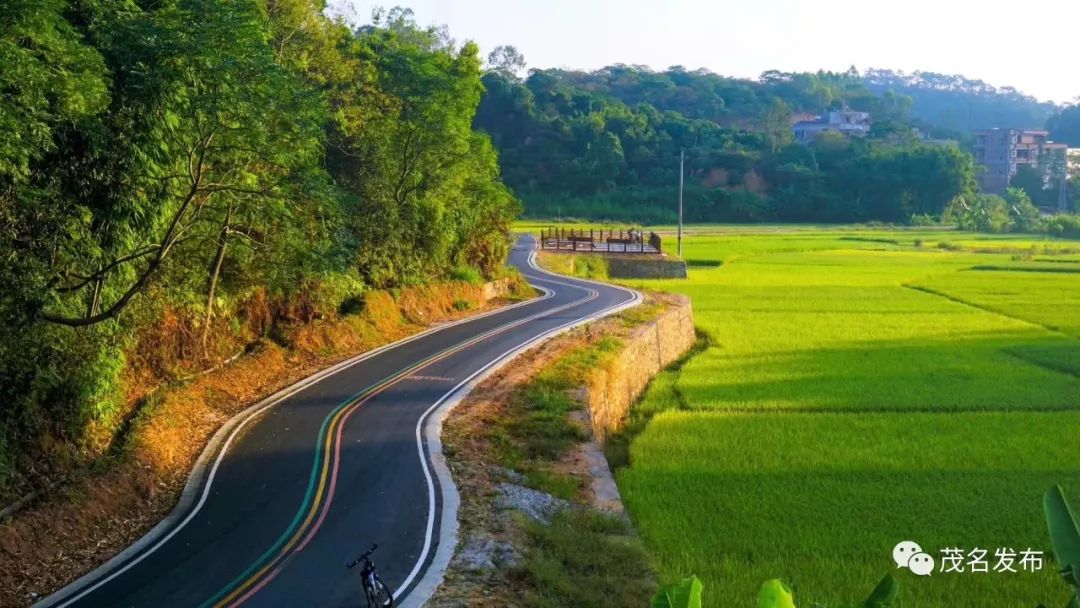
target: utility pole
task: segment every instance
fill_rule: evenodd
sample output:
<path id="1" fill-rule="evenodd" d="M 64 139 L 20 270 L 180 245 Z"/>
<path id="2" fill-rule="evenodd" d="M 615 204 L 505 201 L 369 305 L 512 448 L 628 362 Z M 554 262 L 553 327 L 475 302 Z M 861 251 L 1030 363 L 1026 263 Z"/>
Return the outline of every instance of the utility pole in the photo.
<path id="1" fill-rule="evenodd" d="M 683 198 L 684 176 L 684 150 L 680 149 L 680 169 L 679 184 L 678 207 L 677 251 L 677 255 L 682 258 L 682 241 L 683 219 Z"/>
<path id="2" fill-rule="evenodd" d="M 1062 173 L 1059 179 L 1059 185 L 1058 208 L 1059 213 L 1065 213 L 1067 210 L 1067 170 Z"/>

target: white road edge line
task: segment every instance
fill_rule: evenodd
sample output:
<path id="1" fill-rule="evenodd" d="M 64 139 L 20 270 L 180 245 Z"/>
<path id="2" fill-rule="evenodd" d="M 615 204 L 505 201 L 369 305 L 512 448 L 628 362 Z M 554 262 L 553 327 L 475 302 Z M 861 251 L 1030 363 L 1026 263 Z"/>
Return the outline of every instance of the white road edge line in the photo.
<path id="1" fill-rule="evenodd" d="M 236 414 L 213 435 L 201 454 L 188 478 L 178 503 L 166 517 L 137 541 L 95 569 L 36 603 L 31 608 L 65 608 L 132 568 L 165 544 L 191 521 L 201 509 L 207 498 L 218 469 L 234 439 L 248 422 L 286 398 L 324 379 L 384 352 L 407 344 L 440 331 L 554 297 L 554 291 L 534 285 L 538 289 L 544 292 L 542 296 L 449 323 L 442 324 L 400 340 L 360 354 L 309 376 Z M 195 501 L 197 495 L 199 500 L 185 518 L 185 513 Z M 214 462 L 206 475 L 212 458 Z"/>
<path id="2" fill-rule="evenodd" d="M 641 304 L 643 297 L 639 292 L 618 286 L 584 279 L 576 280 L 624 291 L 632 295 L 631 300 L 601 310 L 586 317 L 569 322 L 530 339 L 496 358 L 461 382 L 432 405 L 418 420 L 415 432 L 419 456 L 428 486 L 429 498 L 427 525 L 423 550 L 406 580 L 393 593 L 395 599 L 412 584 L 427 558 L 433 538 L 436 495 L 430 468 L 434 468 L 438 478 L 442 502 L 438 547 L 431 564 L 417 584 L 402 601 L 401 608 L 420 608 L 430 599 L 441 583 L 457 545 L 457 513 L 460 502 L 459 494 L 442 451 L 441 437 L 442 425 L 447 415 L 478 384 L 521 354 L 541 342 L 589 322 Z M 537 253 L 533 251 L 527 260 L 531 268 L 549 276 L 559 276 L 539 268 L 534 261 Z M 424 452 L 424 438 L 426 438 L 431 454 L 431 466 L 429 469 Z"/>

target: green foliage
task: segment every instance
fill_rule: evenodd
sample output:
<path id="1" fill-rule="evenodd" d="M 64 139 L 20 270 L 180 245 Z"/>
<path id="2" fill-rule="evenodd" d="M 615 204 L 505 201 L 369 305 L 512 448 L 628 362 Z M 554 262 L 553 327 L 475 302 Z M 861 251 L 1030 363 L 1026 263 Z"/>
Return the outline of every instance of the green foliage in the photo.
<path id="1" fill-rule="evenodd" d="M 108 102 L 105 80 L 105 65 L 98 51 L 85 44 L 84 36 L 62 16 L 68 4 L 65 0 L 9 0 L 4 7 L 4 18 L 0 22 L 0 63 L 4 68 L 0 73 L 0 87 L 4 92 L 0 107 L 0 132 L 5 133 L 0 143 L 0 178 L 26 179 L 29 175 L 31 163 L 55 148 L 54 133 L 101 111 Z"/>
<path id="2" fill-rule="evenodd" d="M 514 572 L 527 583 L 527 589 L 523 594 L 524 605 L 539 608 L 559 608 L 569 606 L 584 608 L 638 608 L 650 593 L 654 584 L 648 557 L 628 523 L 618 518 L 592 511 L 572 509 L 557 514 L 550 525 L 530 522 L 526 529 L 528 544 L 520 566 Z"/>
<path id="3" fill-rule="evenodd" d="M 987 194 L 977 194 L 965 197 L 956 197 L 945 211 L 943 219 L 955 223 L 958 228 L 975 232 L 998 233 L 1007 232 L 1011 226 L 1011 220 L 1007 203 L 1001 196 Z"/>
<path id="4" fill-rule="evenodd" d="M 887 608 L 892 607 L 899 593 L 899 585 L 892 574 L 887 574 L 878 584 L 867 599 L 862 603 L 861 608 Z"/>
<path id="5" fill-rule="evenodd" d="M 1056 208 L 1058 193 L 1056 179 L 1050 188 L 1046 186 L 1044 169 L 1024 164 L 1018 165 L 1016 173 L 1010 180 L 1011 186 L 1023 190 L 1036 205 L 1045 208 Z"/>
<path id="6" fill-rule="evenodd" d="M 589 279 L 606 279 L 608 276 L 608 267 L 607 260 L 601 256 L 594 256 L 590 255 L 582 256 L 575 255 L 573 258 L 573 275 Z"/>
<path id="7" fill-rule="evenodd" d="M 696 576 L 682 579 L 679 583 L 663 586 L 651 599 L 651 608 L 701 608 L 702 584 Z M 770 579 L 762 584 L 757 597 L 757 608 L 796 608 L 794 596 L 789 588 L 779 579 Z M 899 585 L 891 574 L 887 574 L 878 584 L 867 599 L 858 604 L 858 608 L 890 608 L 898 595 Z M 815 603 L 814 607 L 823 607 L 821 603 Z"/>
<path id="8" fill-rule="evenodd" d="M 1045 227 L 1048 234 L 1059 237 L 1076 238 L 1080 238 L 1080 215 L 1068 214 L 1059 214 L 1051 217 L 1046 221 Z"/>
<path id="9" fill-rule="evenodd" d="M 779 579 L 771 579 L 762 584 L 758 594 L 757 608 L 795 608 L 794 598 L 791 592 L 783 582 Z"/>
<path id="10" fill-rule="evenodd" d="M 1039 211 L 1025 190 L 1011 186 L 1003 197 L 987 194 L 978 194 L 955 197 L 943 214 L 943 220 L 954 223 L 960 229 L 976 232 L 993 233 L 1018 232 L 1029 233 L 1055 230 L 1052 226 L 1044 222 Z"/>
<path id="11" fill-rule="evenodd" d="M 1046 521 L 1061 578 L 1073 589 L 1073 601 L 1080 599 L 1080 542 L 1080 534 L 1075 517 L 1060 487 L 1056 485 L 1045 492 L 1043 503 Z"/>
<path id="12" fill-rule="evenodd" d="M 168 310 L 192 320 L 205 339 L 214 327 L 231 325 L 239 304 L 256 292 L 297 309 L 272 311 L 286 321 L 358 311 L 367 287 L 413 284 L 468 266 L 489 274 L 502 265 L 509 250 L 508 227 L 519 206 L 500 179 L 497 156 L 487 137 L 470 128 L 483 89 L 476 45 L 457 46 L 436 29 L 418 27 L 407 10 L 385 12 L 378 25 L 354 31 L 322 14 L 322 3 L 302 0 L 181 0 L 153 3 L 17 0 L 5 6 L 1 25 L 0 124 L 6 136 L 0 144 L 0 279 L 6 286 L 0 300 L 0 495 L 13 469 L 50 474 L 37 449 L 55 439 L 71 453 L 57 460 L 77 460 L 87 424 L 110 429 L 122 404 L 125 354 Z M 184 353 L 193 360 L 210 354 Z"/>
<path id="13" fill-rule="evenodd" d="M 448 275 L 451 280 L 464 282 L 475 285 L 479 285 L 483 283 L 483 277 L 477 269 L 466 266 L 459 266 L 451 269 Z"/>
<path id="14" fill-rule="evenodd" d="M 363 31 L 356 40 L 360 73 L 352 78 L 368 81 L 380 94 L 350 101 L 347 114 L 328 159 L 332 175 L 354 195 L 358 209 L 350 223 L 360 245 L 356 254 L 361 272 L 369 283 L 378 286 L 424 277 L 430 269 L 446 269 L 454 264 L 475 266 L 487 274 L 502 264 L 509 249 L 507 227 L 518 210 L 515 201 L 499 180 L 497 157 L 486 136 L 472 132 L 471 124 L 483 90 L 477 46 L 469 42 L 458 49 L 442 38 L 437 28 L 418 29 L 410 12 L 396 9 L 380 17 L 383 26 Z M 340 86 L 353 87 L 353 80 L 344 80 Z"/>
<path id="15" fill-rule="evenodd" d="M 469 301 L 462 299 L 455 299 L 452 304 L 453 308 L 459 311 L 463 311 L 467 310 L 471 308 L 471 304 Z"/>
<path id="16" fill-rule="evenodd" d="M 683 579 L 677 583 L 662 586 L 653 597 L 650 604 L 651 608 L 700 608 L 703 587 L 698 577 L 693 576 Z"/>
<path id="17" fill-rule="evenodd" d="M 758 608 L 795 608 L 794 596 L 788 587 L 779 579 L 770 579 L 764 583 L 759 591 L 757 603 Z M 867 599 L 858 604 L 858 608 L 886 608 L 891 607 L 898 593 L 898 584 L 892 575 L 888 573 L 878 584 Z M 825 604 L 815 603 L 815 608 L 824 608 Z"/>
<path id="18" fill-rule="evenodd" d="M 1018 188 L 1010 187 L 1006 192 L 1004 199 L 1008 205 L 1008 209 L 1011 229 L 1016 232 L 1037 232 L 1041 227 L 1041 214 L 1026 191 Z"/>
<path id="19" fill-rule="evenodd" d="M 1065 107 L 1047 119 L 1046 128 L 1050 131 L 1050 135 L 1053 140 L 1067 144 L 1071 147 L 1080 147 L 1080 105 L 1074 103 Z"/>

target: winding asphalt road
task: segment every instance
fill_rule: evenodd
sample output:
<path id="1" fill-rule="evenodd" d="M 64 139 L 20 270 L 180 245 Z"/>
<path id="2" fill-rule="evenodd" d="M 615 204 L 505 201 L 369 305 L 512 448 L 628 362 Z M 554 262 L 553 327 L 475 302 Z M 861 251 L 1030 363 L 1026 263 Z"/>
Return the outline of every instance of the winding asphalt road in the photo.
<path id="1" fill-rule="evenodd" d="M 140 541 L 97 570 L 37 604 L 44 607 L 209 607 L 228 606 L 348 607 L 365 605 L 358 576 L 343 565 L 373 543 L 380 545 L 375 558 L 381 576 L 402 604 L 419 604 L 437 584 L 455 539 L 457 494 L 444 467 L 438 441 L 441 415 L 482 377 L 530 345 L 567 328 L 638 303 L 640 295 L 624 289 L 548 274 L 533 265 L 533 239 L 525 236 L 511 254 L 511 261 L 544 296 L 433 330 L 335 366 L 283 391 L 235 418 L 211 441 L 174 512 Z"/>

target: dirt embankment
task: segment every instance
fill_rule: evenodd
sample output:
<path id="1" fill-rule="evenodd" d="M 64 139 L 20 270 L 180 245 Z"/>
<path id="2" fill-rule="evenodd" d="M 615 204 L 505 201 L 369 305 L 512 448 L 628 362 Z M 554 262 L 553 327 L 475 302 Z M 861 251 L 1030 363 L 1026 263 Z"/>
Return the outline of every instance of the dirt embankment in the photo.
<path id="1" fill-rule="evenodd" d="M 532 291 L 516 280 L 503 280 L 494 284 L 453 283 L 365 293 L 361 309 L 354 314 L 310 319 L 290 325 L 275 340 L 262 339 L 251 345 L 245 354 L 208 372 L 193 374 L 185 380 L 161 381 L 146 363 L 133 367 L 128 379 L 130 399 L 129 423 L 103 456 L 87 468 L 73 472 L 68 480 L 39 495 L 0 525 L 0 606 L 25 606 L 60 587 L 113 556 L 149 530 L 172 509 L 194 463 L 212 434 L 234 415 L 263 398 L 329 365 L 420 331 L 436 323 L 457 319 Z M 173 344 L 159 349 L 177 350 Z"/>
<path id="2" fill-rule="evenodd" d="M 598 442 L 621 427 L 630 409 L 655 374 L 684 355 L 696 342 L 689 300 L 664 294 L 647 294 L 645 304 L 555 338 L 527 352 L 481 384 L 446 419 L 443 435 L 444 448 L 461 497 L 458 547 L 442 584 L 429 605 L 439 608 L 471 606 L 572 605 L 637 606 L 647 604 L 655 585 L 650 561 L 622 509 L 617 489 Z"/>

